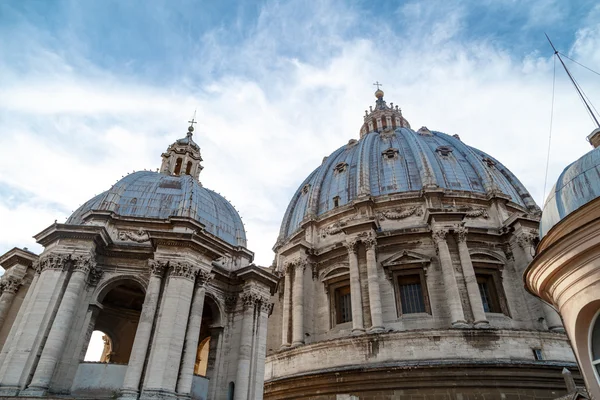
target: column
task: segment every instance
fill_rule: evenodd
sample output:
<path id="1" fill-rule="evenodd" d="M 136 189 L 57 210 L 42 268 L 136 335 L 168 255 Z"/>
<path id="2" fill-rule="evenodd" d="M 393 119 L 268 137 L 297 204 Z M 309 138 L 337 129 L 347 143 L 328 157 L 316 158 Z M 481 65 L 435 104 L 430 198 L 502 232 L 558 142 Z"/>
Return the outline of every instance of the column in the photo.
<path id="1" fill-rule="evenodd" d="M 0 396 L 15 396 L 25 387 L 26 381 L 32 371 L 33 364 L 41 346 L 39 338 L 53 321 L 47 316 L 53 314 L 60 301 L 61 289 L 65 273 L 64 271 L 71 263 L 70 256 L 62 253 L 46 253 L 36 263 L 36 274 L 27 295 L 26 308 L 23 313 L 19 312 L 19 324 L 11 329 L 12 338 L 9 349 L 5 344 L 0 367 Z"/>
<path id="2" fill-rule="evenodd" d="M 517 242 L 528 265 L 533 260 L 533 244 L 538 233 L 522 231 L 517 235 Z M 565 330 L 560 317 L 556 310 L 550 305 L 540 300 L 542 309 L 547 326 L 550 331 L 564 332 Z"/>
<path id="3" fill-rule="evenodd" d="M 167 264 L 149 259 L 148 264 L 150 271 L 150 279 L 146 291 L 145 298 L 134 340 L 130 357 L 124 379 L 120 399 L 137 399 L 141 380 L 142 373 L 148 350 L 149 343 L 159 298 L 160 294 L 161 284 Z"/>
<path id="4" fill-rule="evenodd" d="M 194 290 L 194 285 L 197 269 L 191 264 L 187 262 L 169 262 L 169 276 L 161 303 L 157 322 L 144 378 L 144 386 L 141 395 L 141 399 L 174 396 L 181 363 L 181 359 L 191 303 Z"/>
<path id="5" fill-rule="evenodd" d="M 242 325 L 240 335 L 240 347 L 238 355 L 238 363 L 236 373 L 234 400 L 249 400 L 250 376 L 250 370 L 254 324 L 255 308 L 260 298 L 257 294 L 251 292 L 247 292 L 242 295 L 243 307 Z"/>
<path id="6" fill-rule="evenodd" d="M 450 311 L 451 323 L 453 327 L 467 327 L 461 302 L 460 295 L 449 250 L 445 239 L 449 229 L 443 228 L 436 228 L 432 233 L 432 237 L 438 248 L 440 262 L 442 271 L 447 303 Z"/>
<path id="7" fill-rule="evenodd" d="M 362 311 L 362 298 L 360 284 L 358 265 L 358 261 L 356 243 L 356 239 L 351 239 L 346 242 L 345 245 L 348 251 L 351 296 L 352 316 L 353 327 L 352 331 L 355 335 L 364 332 L 363 316 Z"/>
<path id="8" fill-rule="evenodd" d="M 372 332 L 379 332 L 383 331 L 382 307 L 376 257 L 376 240 L 372 234 L 369 238 L 364 241 L 366 249 L 366 256 L 368 280 L 369 298 L 369 302 L 372 325 L 369 331 Z"/>
<path id="9" fill-rule="evenodd" d="M 66 289 L 46 341 L 40 358 L 32 380 L 25 392 L 27 395 L 42 396 L 46 393 L 56 366 L 63 352 L 77 308 L 80 304 L 80 298 L 86 284 L 86 279 L 91 269 L 95 267 L 95 262 L 91 256 L 80 256 L 73 260 L 73 271 L 68 282 Z"/>
<path id="10" fill-rule="evenodd" d="M 293 293 L 293 316 L 292 339 L 292 346 L 298 346 L 304 344 L 304 315 L 303 311 L 304 309 L 303 305 L 304 299 L 304 272 L 307 262 L 303 257 L 302 259 L 297 259 L 294 264 L 295 271 Z"/>
<path id="11" fill-rule="evenodd" d="M 474 319 L 474 327 L 489 327 L 489 323 L 486 317 L 480 292 L 467 244 L 467 237 L 468 229 L 462 225 L 454 229 L 458 237 L 458 247 L 461 266 Z"/>
<path id="12" fill-rule="evenodd" d="M 0 298 L 0 327 L 2 326 L 14 299 L 16 293 L 22 283 L 13 277 L 7 277 L 0 282 L 0 287 L 2 291 Z"/>
<path id="13" fill-rule="evenodd" d="M 197 354 L 204 302 L 207 286 L 215 275 L 200 269 L 196 282 L 196 289 L 191 307 L 185 342 L 184 351 L 177 386 L 177 393 L 184 396 L 189 396 L 191 392 L 192 382 Z"/>
<path id="14" fill-rule="evenodd" d="M 258 328 L 257 330 L 258 340 L 255 363 L 256 369 L 254 376 L 254 387 L 253 400 L 263 400 L 265 364 L 266 350 L 267 331 L 268 317 L 272 311 L 273 304 L 269 302 L 268 298 L 265 297 L 261 302 L 260 307 L 260 311 L 258 319 Z"/>
<path id="15" fill-rule="evenodd" d="M 290 347 L 289 332 L 290 316 L 290 312 L 292 299 L 291 276 L 291 265 L 286 262 L 284 270 L 284 291 L 282 309 L 283 309 L 282 328 L 282 340 L 281 349 L 284 349 Z"/>

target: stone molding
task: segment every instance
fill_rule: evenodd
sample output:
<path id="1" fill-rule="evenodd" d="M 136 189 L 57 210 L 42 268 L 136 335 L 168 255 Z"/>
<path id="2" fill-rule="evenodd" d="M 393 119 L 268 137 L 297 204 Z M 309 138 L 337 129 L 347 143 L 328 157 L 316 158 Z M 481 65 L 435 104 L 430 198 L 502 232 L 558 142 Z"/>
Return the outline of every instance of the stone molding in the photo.
<path id="1" fill-rule="evenodd" d="M 201 269 L 198 271 L 198 275 L 196 281 L 197 286 L 206 288 L 215 276 L 215 274 L 209 272 Z"/>
<path id="2" fill-rule="evenodd" d="M 436 228 L 432 230 L 432 237 L 435 242 L 438 243 L 445 241 L 447 235 L 449 231 L 448 228 Z"/>
<path id="3" fill-rule="evenodd" d="M 179 277 L 191 280 L 195 280 L 196 274 L 197 276 L 198 271 L 191 263 L 185 262 L 170 262 L 169 264 L 171 268 L 169 273 L 171 278 Z"/>
<path id="4" fill-rule="evenodd" d="M 458 237 L 458 241 L 461 243 L 465 243 L 467 239 L 468 229 L 463 225 L 459 225 L 459 226 L 455 228 L 455 233 L 456 233 Z"/>
<path id="5" fill-rule="evenodd" d="M 165 261 L 161 261 L 155 260 L 150 259 L 149 261 L 148 259 L 148 268 L 149 266 L 151 276 L 154 276 L 162 278 L 164 276 L 165 270 L 169 267 L 169 263 Z"/>
<path id="6" fill-rule="evenodd" d="M 23 281 L 16 279 L 18 278 L 12 277 L 7 277 L 1 280 L 0 281 L 0 293 L 5 293 L 15 294 L 23 283 Z"/>

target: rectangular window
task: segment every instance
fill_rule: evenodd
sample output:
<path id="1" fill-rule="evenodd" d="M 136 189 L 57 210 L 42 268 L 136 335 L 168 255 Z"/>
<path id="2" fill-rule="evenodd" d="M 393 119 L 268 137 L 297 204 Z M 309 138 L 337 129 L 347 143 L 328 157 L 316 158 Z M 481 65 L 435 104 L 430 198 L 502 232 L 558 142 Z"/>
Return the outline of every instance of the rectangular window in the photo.
<path id="1" fill-rule="evenodd" d="M 400 301 L 400 307 L 402 314 L 421 313 L 427 312 L 424 293 L 420 275 L 414 274 L 416 275 L 402 275 L 398 277 L 398 286 Z"/>
<path id="2" fill-rule="evenodd" d="M 534 358 L 536 361 L 540 361 L 544 359 L 543 356 L 541 349 L 531 349 L 533 350 Z"/>
<path id="3" fill-rule="evenodd" d="M 493 275 L 489 274 L 476 274 L 477 281 L 483 306 L 485 312 L 492 313 L 502 313 L 497 290 L 494 282 Z"/>
<path id="4" fill-rule="evenodd" d="M 336 311 L 335 320 L 336 324 L 339 324 L 347 322 L 352 321 L 352 314 L 351 297 L 350 286 L 348 285 L 346 286 L 342 286 L 335 289 L 335 313 Z"/>

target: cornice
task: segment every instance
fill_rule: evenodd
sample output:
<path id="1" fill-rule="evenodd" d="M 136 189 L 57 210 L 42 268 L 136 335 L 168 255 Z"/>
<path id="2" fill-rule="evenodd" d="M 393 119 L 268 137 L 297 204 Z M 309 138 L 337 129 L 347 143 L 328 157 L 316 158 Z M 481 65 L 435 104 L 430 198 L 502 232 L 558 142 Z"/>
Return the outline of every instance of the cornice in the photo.
<path id="1" fill-rule="evenodd" d="M 15 247 L 4 254 L 0 258 L 0 265 L 6 270 L 17 264 L 24 265 L 28 267 L 38 260 L 39 256 L 32 252 L 31 251 L 18 248 Z"/>
<path id="2" fill-rule="evenodd" d="M 105 227 L 92 225 L 75 225 L 54 223 L 44 230 L 36 235 L 34 237 L 38 243 L 45 247 L 54 242 L 60 239 L 66 239 L 64 238 L 92 241 L 101 246 L 107 246 L 113 243 Z"/>

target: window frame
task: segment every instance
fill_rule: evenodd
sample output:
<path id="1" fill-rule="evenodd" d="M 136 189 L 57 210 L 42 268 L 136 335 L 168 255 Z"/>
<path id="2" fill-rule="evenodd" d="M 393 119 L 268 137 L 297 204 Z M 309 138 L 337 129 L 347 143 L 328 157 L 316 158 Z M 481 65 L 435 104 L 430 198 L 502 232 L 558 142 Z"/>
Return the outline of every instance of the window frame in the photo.
<path id="1" fill-rule="evenodd" d="M 348 287 L 350 294 L 351 292 L 351 288 L 349 276 L 334 280 L 336 282 L 327 282 L 326 288 L 328 293 L 330 325 L 330 329 L 347 324 L 352 324 L 352 300 L 350 297 L 350 320 L 343 322 L 338 322 L 338 309 L 336 300 L 336 291 L 342 288 Z"/>
<path id="2" fill-rule="evenodd" d="M 590 363 L 594 372 L 595 377 L 598 383 L 600 383 L 600 371 L 597 369 L 600 368 L 600 356 L 599 354 L 598 359 L 594 360 L 593 345 L 593 333 L 595 325 L 600 322 L 600 308 L 594 316 L 591 321 L 588 332 L 588 354 L 590 359 Z"/>
<path id="3" fill-rule="evenodd" d="M 495 300 L 497 303 L 498 311 L 486 311 L 485 314 L 505 315 L 510 318 L 511 314 L 508 305 L 507 297 L 504 289 L 501 269 L 494 267 L 478 266 L 473 268 L 479 291 L 479 277 L 484 276 L 493 283 L 493 288 L 487 288 L 493 290 L 492 296 L 495 296 Z"/>
<path id="4" fill-rule="evenodd" d="M 432 315 L 430 300 L 427 284 L 426 273 L 426 268 L 422 267 L 414 268 L 416 267 L 405 268 L 397 269 L 392 271 L 392 278 L 394 290 L 397 315 L 398 318 L 411 315 L 415 316 L 422 315 Z M 425 312 L 411 313 L 402 313 L 402 306 L 399 279 L 404 276 L 417 276 L 421 285 L 421 291 L 425 308 Z"/>

